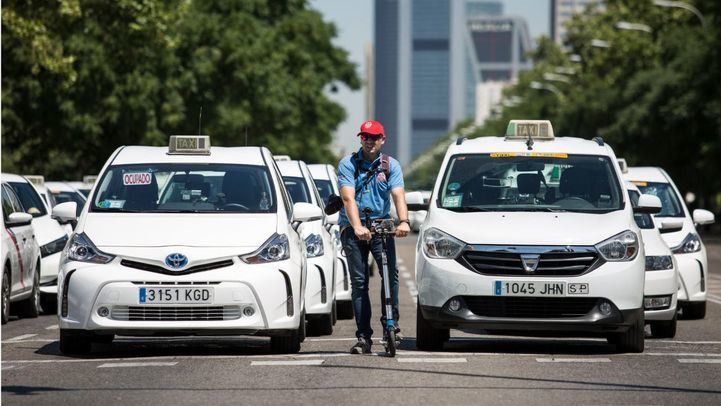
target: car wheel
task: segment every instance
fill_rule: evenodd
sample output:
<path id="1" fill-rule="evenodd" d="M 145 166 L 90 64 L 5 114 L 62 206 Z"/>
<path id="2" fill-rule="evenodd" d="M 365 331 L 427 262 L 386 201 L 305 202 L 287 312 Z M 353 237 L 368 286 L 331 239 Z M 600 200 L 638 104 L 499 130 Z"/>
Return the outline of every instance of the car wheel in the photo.
<path id="1" fill-rule="evenodd" d="M 304 342 L 307 336 L 307 323 L 305 314 L 305 310 L 303 310 L 301 316 L 301 320 L 299 329 L 300 339 L 300 343 Z"/>
<path id="2" fill-rule="evenodd" d="M 354 319 L 354 314 L 353 309 L 351 301 L 342 301 L 337 304 L 337 315 L 338 319 Z"/>
<path id="3" fill-rule="evenodd" d="M 706 301 L 701 302 L 687 302 L 682 305 L 682 314 L 684 319 L 689 320 L 693 320 L 704 319 L 706 314 Z"/>
<path id="4" fill-rule="evenodd" d="M 677 318 L 675 314 L 673 319 L 669 321 L 656 321 L 650 322 L 651 332 L 652 337 L 657 338 L 671 338 L 675 337 L 676 333 L 677 325 Z"/>
<path id="5" fill-rule="evenodd" d="M 449 329 L 439 329 L 433 328 L 429 322 L 424 319 L 419 305 L 417 305 L 416 343 L 416 347 L 420 350 L 435 351 L 443 349 L 443 345 L 449 339 L 450 335 Z"/>
<path id="6" fill-rule="evenodd" d="M 309 335 L 314 336 L 331 335 L 333 332 L 332 314 L 324 314 L 322 315 L 315 315 L 313 318 L 308 320 Z"/>
<path id="7" fill-rule="evenodd" d="M 37 318 L 42 310 L 40 300 L 39 277 L 39 269 L 36 269 L 35 276 L 33 280 L 33 284 L 31 296 L 24 300 L 19 303 L 20 307 L 20 313 L 21 317 L 32 318 Z"/>
<path id="8" fill-rule="evenodd" d="M 3 273 L 2 284 L 2 318 L 1 323 L 5 324 L 9 321 L 10 307 L 10 287 L 9 272 L 9 268 L 6 266 Z"/>
<path id="9" fill-rule="evenodd" d="M 645 341 L 645 323 L 644 318 L 642 315 L 626 332 L 614 335 L 608 338 L 609 343 L 615 344 L 618 351 L 622 352 L 637 353 L 643 353 Z"/>
<path id="10" fill-rule="evenodd" d="M 337 322 L 337 303 L 335 299 L 333 300 L 331 316 L 332 316 L 332 321 L 333 327 Z"/>
<path id="11" fill-rule="evenodd" d="M 90 335 L 76 331 L 71 331 L 64 329 L 60 329 L 60 343 L 59 341 L 60 352 L 67 355 L 80 355 L 89 353 L 91 351 L 92 343 Z"/>
<path id="12" fill-rule="evenodd" d="M 303 319 L 301 319 L 298 329 L 297 329 L 289 335 L 285 336 L 277 336 L 271 337 L 270 348 L 271 346 L 271 352 L 277 354 L 288 354 L 300 352 L 301 342 L 300 338 L 301 334 L 301 329 L 303 329 Z"/>
<path id="13" fill-rule="evenodd" d="M 41 307 L 43 314 L 48 314 L 52 315 L 57 313 L 57 295 L 53 294 L 41 293 L 40 297 L 40 301 Z"/>

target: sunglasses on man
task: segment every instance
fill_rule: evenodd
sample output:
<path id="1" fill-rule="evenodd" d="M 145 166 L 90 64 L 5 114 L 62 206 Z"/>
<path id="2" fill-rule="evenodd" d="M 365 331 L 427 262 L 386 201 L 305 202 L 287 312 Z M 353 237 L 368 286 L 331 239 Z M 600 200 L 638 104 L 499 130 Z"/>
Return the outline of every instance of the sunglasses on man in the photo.
<path id="1" fill-rule="evenodd" d="M 370 140 L 376 142 L 384 137 L 381 135 L 375 135 L 365 134 L 361 134 L 360 136 L 363 142 L 364 141 Z"/>

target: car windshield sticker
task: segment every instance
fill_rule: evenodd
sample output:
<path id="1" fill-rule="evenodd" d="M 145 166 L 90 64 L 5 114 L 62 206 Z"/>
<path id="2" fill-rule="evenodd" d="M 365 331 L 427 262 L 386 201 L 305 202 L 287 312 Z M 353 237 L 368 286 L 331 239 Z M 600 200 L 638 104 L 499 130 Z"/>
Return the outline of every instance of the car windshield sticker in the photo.
<path id="1" fill-rule="evenodd" d="M 568 158 L 568 154 L 564 153 L 553 153 L 531 152 L 500 152 L 496 153 L 491 153 L 490 156 L 492 158 L 498 158 L 521 157 L 549 158 Z"/>
<path id="2" fill-rule="evenodd" d="M 460 195 L 445 196 L 443 200 L 443 206 L 446 207 L 460 207 L 461 205 L 462 198 L 462 194 L 458 194 Z"/>
<path id="3" fill-rule="evenodd" d="M 123 208 L 125 203 L 125 200 L 104 200 L 97 203 L 96 206 L 100 208 Z"/>
<path id="4" fill-rule="evenodd" d="M 453 182 L 448 185 L 447 189 L 452 192 L 458 191 L 460 188 L 460 183 L 456 182 Z"/>
<path id="5" fill-rule="evenodd" d="M 152 173 L 147 172 L 143 173 L 127 173 L 123 175 L 123 183 L 125 186 L 138 185 L 147 185 L 151 184 L 152 178 Z"/>

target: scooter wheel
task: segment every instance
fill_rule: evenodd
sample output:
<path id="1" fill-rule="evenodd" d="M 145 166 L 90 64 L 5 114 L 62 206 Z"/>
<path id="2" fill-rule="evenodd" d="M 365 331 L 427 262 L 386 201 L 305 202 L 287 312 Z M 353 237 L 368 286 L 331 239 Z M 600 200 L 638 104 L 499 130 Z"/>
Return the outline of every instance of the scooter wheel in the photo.
<path id="1" fill-rule="evenodd" d="M 395 331 L 391 328 L 388 335 L 388 339 L 386 343 L 386 349 L 388 356 L 393 357 L 395 357 L 396 353 L 396 344 L 397 344 Z"/>

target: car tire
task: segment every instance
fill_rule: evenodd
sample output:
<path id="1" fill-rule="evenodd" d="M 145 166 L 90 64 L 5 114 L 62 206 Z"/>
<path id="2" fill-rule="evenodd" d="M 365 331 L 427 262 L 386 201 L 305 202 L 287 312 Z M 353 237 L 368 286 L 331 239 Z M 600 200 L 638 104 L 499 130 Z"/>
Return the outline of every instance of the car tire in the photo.
<path id="1" fill-rule="evenodd" d="M 316 315 L 312 318 L 308 320 L 309 335 L 316 336 L 331 335 L 333 332 L 332 314 L 324 314 L 322 315 Z"/>
<path id="2" fill-rule="evenodd" d="M 644 318 L 642 315 L 626 332 L 614 335 L 608 338 L 609 343 L 615 344 L 616 348 L 619 352 L 636 353 L 641 353 L 644 351 L 645 339 L 645 323 Z"/>
<path id="3" fill-rule="evenodd" d="M 652 337 L 657 338 L 674 338 L 676 334 L 677 326 L 677 318 L 675 314 L 673 319 L 669 321 L 656 321 L 650 322 L 651 333 Z"/>
<path id="4" fill-rule="evenodd" d="M 683 319 L 689 320 L 693 320 L 704 319 L 706 314 L 706 301 L 701 302 L 687 302 L 682 305 L 682 311 Z"/>
<path id="5" fill-rule="evenodd" d="M 416 346 L 418 350 L 433 351 L 442 350 L 445 342 L 449 340 L 450 334 L 449 329 L 437 329 L 432 327 L 431 324 L 424 319 L 419 305 L 417 305 L 416 341 Z"/>
<path id="6" fill-rule="evenodd" d="M 18 303 L 20 310 L 20 316 L 26 318 L 37 318 L 42 311 L 40 299 L 39 278 L 39 269 L 36 269 L 35 276 L 33 280 L 33 285 L 31 295 L 27 298 Z"/>
<path id="7" fill-rule="evenodd" d="M 89 353 L 92 347 L 92 343 L 90 335 L 76 331 L 69 331 L 65 329 L 60 329 L 60 339 L 59 344 L 60 352 L 67 355 L 81 355 Z"/>
<path id="8" fill-rule="evenodd" d="M 112 344 L 113 340 L 114 340 L 115 336 L 114 334 L 108 334 L 110 335 L 104 334 L 99 334 L 92 337 L 92 341 L 93 343 L 104 344 Z"/>
<path id="9" fill-rule="evenodd" d="M 2 313 L 1 322 L 3 325 L 7 323 L 9 319 L 10 311 L 10 283 L 9 274 L 10 270 L 7 264 L 3 272 L 1 293 L 2 295 Z"/>
<path id="10" fill-rule="evenodd" d="M 301 323 L 299 327 L 299 331 L 300 341 L 301 343 L 304 342 L 307 336 L 307 323 L 305 314 L 305 310 L 303 310 L 301 314 Z"/>
<path id="11" fill-rule="evenodd" d="M 45 294 L 41 293 L 40 298 L 40 302 L 43 314 L 53 315 L 57 313 L 57 294 L 49 294 L 45 293 Z"/>
<path id="12" fill-rule="evenodd" d="M 335 326 L 337 322 L 337 303 L 335 299 L 333 301 L 331 314 L 332 318 L 332 322 L 333 326 Z"/>
<path id="13" fill-rule="evenodd" d="M 303 328 L 304 321 L 301 319 L 299 327 L 289 335 L 283 336 L 275 336 L 271 337 L 270 346 L 272 354 L 288 354 L 297 353 L 300 351 L 301 343 L 301 331 Z"/>
<path id="14" fill-rule="evenodd" d="M 342 301 L 337 304 L 337 317 L 342 320 L 347 319 L 354 319 L 354 313 L 352 303 L 351 301 Z"/>

